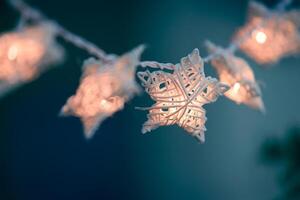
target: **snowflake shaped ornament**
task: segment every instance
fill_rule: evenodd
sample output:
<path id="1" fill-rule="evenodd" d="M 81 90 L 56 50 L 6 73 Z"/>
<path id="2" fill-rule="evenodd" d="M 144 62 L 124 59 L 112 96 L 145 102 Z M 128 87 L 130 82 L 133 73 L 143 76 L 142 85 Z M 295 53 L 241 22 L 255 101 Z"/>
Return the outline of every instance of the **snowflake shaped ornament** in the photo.
<path id="1" fill-rule="evenodd" d="M 6 33 L 0 36 L 0 97 L 16 87 L 32 80 L 44 71 L 51 65 L 62 61 L 63 59 L 64 52 L 62 47 L 55 42 L 56 29 L 49 23 L 42 23 L 37 25 L 22 28 L 22 29 L 15 32 Z"/>
<path id="2" fill-rule="evenodd" d="M 260 64 L 264 64 L 275 63 L 283 57 L 293 54 L 299 53 L 300 49 L 300 37 L 298 29 L 300 28 L 300 10 L 293 10 L 286 12 L 281 12 L 269 10 L 263 5 L 256 2 L 250 2 L 249 6 L 249 10 L 248 23 L 238 31 L 234 38 L 235 42 L 242 41 L 240 47 L 245 53 L 256 61 Z M 249 35 L 251 37 L 246 37 Z"/>
<path id="3" fill-rule="evenodd" d="M 71 96 L 63 107 L 60 113 L 64 116 L 69 115 L 80 117 L 84 127 L 84 134 L 87 139 L 91 138 L 94 134 L 96 130 L 104 120 L 123 108 L 125 103 L 131 99 L 136 94 L 140 91 L 140 87 L 135 83 L 135 72 L 136 68 L 139 63 L 139 58 L 144 48 L 145 47 L 141 46 L 120 57 L 114 57 L 107 63 L 91 58 L 85 61 L 83 67 L 83 76 L 82 74 L 80 85 L 75 95 Z"/>
<path id="4" fill-rule="evenodd" d="M 169 63 L 165 64 L 154 62 L 143 62 L 142 66 L 146 67 L 159 68 L 160 70 L 152 72 L 148 71 L 142 72 L 138 72 L 138 76 L 142 83 L 142 85 L 146 91 L 156 103 L 149 108 L 139 108 L 145 110 L 149 110 L 148 119 L 143 126 L 142 132 L 145 133 L 155 129 L 161 126 L 167 126 L 176 124 L 186 130 L 191 135 L 198 139 L 201 143 L 205 141 L 204 133 L 206 129 L 205 126 L 206 119 L 205 110 L 202 106 L 205 104 L 213 102 L 217 100 L 217 98 L 229 89 L 227 85 L 220 83 L 217 79 L 209 77 L 205 77 L 204 70 L 204 65 L 203 61 L 199 55 L 199 50 L 196 49 L 186 57 L 182 58 L 180 63 L 175 65 Z M 173 73 L 161 71 L 165 68 Z"/>
<path id="5" fill-rule="evenodd" d="M 225 50 L 219 47 L 208 41 L 207 40 L 206 45 L 210 53 L 215 54 L 219 53 L 219 55 L 212 59 L 211 64 L 216 70 L 218 74 L 220 81 L 227 84 L 231 87 L 225 94 L 225 96 L 238 104 L 244 104 L 255 109 L 259 110 L 263 112 L 265 111 L 264 104 L 262 98 L 261 90 L 257 82 L 256 82 L 254 74 L 251 68 L 245 60 L 241 58 L 237 57 L 232 53 Z"/>

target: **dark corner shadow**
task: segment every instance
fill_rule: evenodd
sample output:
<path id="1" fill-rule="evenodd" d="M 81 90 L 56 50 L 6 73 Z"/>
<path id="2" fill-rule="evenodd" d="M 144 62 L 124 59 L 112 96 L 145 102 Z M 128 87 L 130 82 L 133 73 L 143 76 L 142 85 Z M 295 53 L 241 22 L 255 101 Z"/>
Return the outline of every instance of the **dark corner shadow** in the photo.
<path id="1" fill-rule="evenodd" d="M 274 167 L 279 167 L 278 181 L 281 189 L 280 196 L 275 199 L 277 200 L 281 200 L 285 199 L 290 200 L 300 200 L 300 123 L 289 128 L 280 138 L 274 136 L 266 139 L 263 143 L 261 147 L 260 154 L 260 158 L 263 164 Z"/>

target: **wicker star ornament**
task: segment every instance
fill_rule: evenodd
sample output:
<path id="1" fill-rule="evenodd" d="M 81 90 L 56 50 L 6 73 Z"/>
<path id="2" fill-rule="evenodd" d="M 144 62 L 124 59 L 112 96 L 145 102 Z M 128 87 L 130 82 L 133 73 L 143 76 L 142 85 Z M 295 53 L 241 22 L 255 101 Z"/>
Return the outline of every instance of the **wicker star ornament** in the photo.
<path id="1" fill-rule="evenodd" d="M 85 137 L 89 139 L 93 137 L 97 129 L 105 119 L 111 116 L 116 112 L 123 109 L 125 103 L 131 99 L 136 94 L 140 91 L 140 88 L 135 81 L 135 72 L 136 68 L 139 63 L 139 58 L 144 48 L 143 46 L 140 46 L 122 56 L 113 58 L 108 64 L 98 60 L 91 58 L 85 61 L 83 67 L 83 73 L 79 87 L 77 90 L 75 95 L 71 96 L 61 110 L 61 115 L 65 116 L 72 115 L 80 118 L 83 124 Z"/>
<path id="2" fill-rule="evenodd" d="M 226 51 L 223 48 L 219 47 L 208 41 L 205 43 L 209 53 L 215 54 L 218 53 L 220 54 L 213 59 L 212 58 L 211 64 L 216 70 L 220 80 L 225 83 L 231 87 L 225 94 L 225 96 L 238 104 L 244 104 L 250 107 L 258 110 L 265 113 L 264 103 L 263 103 L 261 90 L 255 78 L 253 71 L 246 61 L 243 59 L 234 55 L 233 53 Z"/>
<path id="3" fill-rule="evenodd" d="M 300 10 L 293 10 L 289 11 L 281 12 L 270 10 L 263 5 L 259 3 L 252 1 L 249 5 L 248 23 L 237 32 L 234 38 L 234 41 L 243 41 L 240 46 L 241 50 L 243 51 L 250 57 L 260 64 L 267 64 L 274 63 L 278 61 L 283 57 L 294 54 L 298 54 L 300 51 L 300 37 L 299 33 L 300 23 Z"/>
<path id="4" fill-rule="evenodd" d="M 229 89 L 227 85 L 220 83 L 217 79 L 209 77 L 205 77 L 204 70 L 204 64 L 198 49 L 194 49 L 192 53 L 181 59 L 181 62 L 175 65 L 169 63 L 165 64 L 154 62 L 143 62 L 142 66 L 146 67 L 146 66 L 160 69 L 153 72 L 148 71 L 138 72 L 138 76 L 142 83 L 142 85 L 150 96 L 156 103 L 152 107 L 142 109 L 149 111 L 148 120 L 144 123 L 142 131 L 144 133 L 149 132 L 161 126 L 165 126 L 177 124 L 201 142 L 205 141 L 204 133 L 206 129 L 205 126 L 206 118 L 205 114 L 206 112 L 202 105 L 213 102 L 217 100 L 217 98 Z M 165 69 L 172 72 L 163 71 Z"/>
<path id="5" fill-rule="evenodd" d="M 40 23 L 40 24 L 24 27 L 13 32 L 10 32 L 0 35 L 0 96 L 4 95 L 8 92 L 15 88 L 36 78 L 53 64 L 59 63 L 63 60 L 64 50 L 56 41 L 54 27 L 49 23 Z"/>

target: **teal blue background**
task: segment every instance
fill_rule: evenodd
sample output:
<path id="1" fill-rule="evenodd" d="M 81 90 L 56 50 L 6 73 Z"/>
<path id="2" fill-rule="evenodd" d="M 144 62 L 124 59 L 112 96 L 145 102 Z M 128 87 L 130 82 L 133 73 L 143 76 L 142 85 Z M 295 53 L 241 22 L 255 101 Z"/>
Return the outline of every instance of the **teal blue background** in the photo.
<path id="1" fill-rule="evenodd" d="M 134 106 L 148 106 L 153 103 L 145 93 L 135 98 L 126 105 L 125 109 L 117 113 L 103 123 L 92 140 L 86 141 L 83 135 L 80 121 L 76 118 L 59 118 L 58 113 L 67 98 L 75 92 L 79 82 L 82 63 L 89 55 L 62 41 L 68 53 L 65 63 L 44 74 L 36 80 L 23 86 L 7 96 L 0 101 L 0 199 L 33 200 L 65 200 L 136 199 L 151 200 L 155 199 L 248 200 L 273 199 L 281 190 L 276 181 L 275 171 L 265 167 L 258 161 L 260 144 L 269 136 L 276 135 L 281 136 L 286 128 L 300 121 L 300 64 L 300 57 L 289 57 L 266 71 L 248 58 L 256 74 L 256 78 L 264 83 L 263 92 L 267 113 L 263 115 L 244 106 L 238 106 L 225 98 L 220 98 L 216 103 L 205 106 L 208 118 L 205 144 L 200 144 L 178 127 L 166 127 L 160 128 L 146 135 L 140 133 L 141 126 L 146 119 L 146 112 L 134 110 Z M 141 60 L 154 60 L 174 63 L 197 47 L 203 56 L 208 55 L 202 44 L 206 38 L 220 45 L 227 45 L 236 29 L 243 24 L 246 16 L 247 0 L 176 0 L 108 0 L 92 1 L 53 0 L 49 1 L 30 0 L 31 4 L 37 7 L 72 31 L 88 39 L 110 53 L 121 54 L 142 43 L 148 46 Z M 17 14 L 4 1 L 0 1 L 0 28 L 2 32 L 12 29 L 17 21 Z M 214 72 L 208 64 L 205 68 L 206 74 L 216 76 Z M 269 5 L 274 5 L 277 1 L 263 1 Z"/>

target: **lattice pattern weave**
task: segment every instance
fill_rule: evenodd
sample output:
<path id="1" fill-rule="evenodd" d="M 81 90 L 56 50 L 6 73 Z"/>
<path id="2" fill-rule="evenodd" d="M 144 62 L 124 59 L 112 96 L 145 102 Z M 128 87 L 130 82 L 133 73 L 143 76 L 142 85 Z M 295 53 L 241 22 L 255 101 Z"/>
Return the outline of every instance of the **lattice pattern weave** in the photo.
<path id="1" fill-rule="evenodd" d="M 149 110 L 148 121 L 144 123 L 142 132 L 145 133 L 161 126 L 166 126 L 176 124 L 186 130 L 190 134 L 202 142 L 205 140 L 204 135 L 206 118 L 205 113 L 205 109 L 201 107 L 205 104 L 213 102 L 228 89 L 228 86 L 222 84 L 216 79 L 209 77 L 205 77 L 203 66 L 203 62 L 196 48 L 191 54 L 186 57 L 182 58 L 180 64 L 173 65 L 171 64 L 164 64 L 153 62 L 144 62 L 143 65 L 146 66 L 163 69 L 152 72 L 148 71 L 142 72 L 138 72 L 138 76 L 144 86 L 146 91 L 156 103 L 152 107 L 144 109 Z M 162 71 L 164 69 L 168 69 L 173 71 L 173 73 Z"/>

